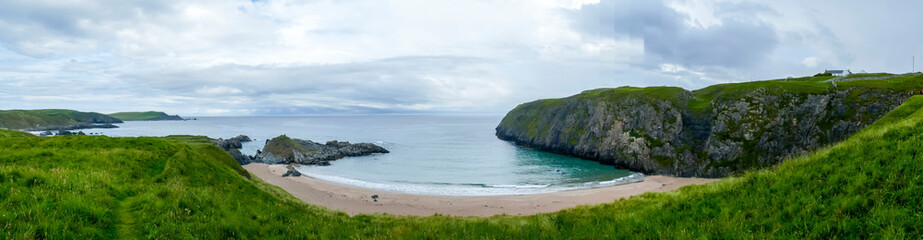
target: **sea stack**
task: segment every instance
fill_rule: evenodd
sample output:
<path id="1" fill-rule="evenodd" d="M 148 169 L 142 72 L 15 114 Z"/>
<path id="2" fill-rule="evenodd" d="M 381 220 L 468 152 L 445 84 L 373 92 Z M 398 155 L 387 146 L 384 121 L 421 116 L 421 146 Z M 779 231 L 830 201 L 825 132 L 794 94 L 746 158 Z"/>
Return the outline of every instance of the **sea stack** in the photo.
<path id="1" fill-rule="evenodd" d="M 359 143 L 353 144 L 343 141 L 329 141 L 324 144 L 302 139 L 292 138 L 283 135 L 267 141 L 266 145 L 255 157 L 254 162 L 260 162 L 270 164 L 291 164 L 293 163 L 305 165 L 330 165 L 329 161 L 340 159 L 349 156 L 363 156 L 378 153 L 389 153 L 389 151 L 382 147 L 371 143 Z"/>

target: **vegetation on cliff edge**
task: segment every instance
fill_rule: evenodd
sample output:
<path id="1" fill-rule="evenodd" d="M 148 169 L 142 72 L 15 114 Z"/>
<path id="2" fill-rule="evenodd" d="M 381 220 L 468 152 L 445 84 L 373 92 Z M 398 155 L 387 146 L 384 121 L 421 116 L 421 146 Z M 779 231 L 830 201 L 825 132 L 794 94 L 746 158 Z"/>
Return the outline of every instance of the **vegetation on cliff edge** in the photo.
<path id="1" fill-rule="evenodd" d="M 145 112 L 121 112 L 109 114 L 108 115 L 119 119 L 125 121 L 138 121 L 161 120 L 182 120 L 182 118 L 176 115 L 169 115 L 163 112 L 151 111 Z"/>

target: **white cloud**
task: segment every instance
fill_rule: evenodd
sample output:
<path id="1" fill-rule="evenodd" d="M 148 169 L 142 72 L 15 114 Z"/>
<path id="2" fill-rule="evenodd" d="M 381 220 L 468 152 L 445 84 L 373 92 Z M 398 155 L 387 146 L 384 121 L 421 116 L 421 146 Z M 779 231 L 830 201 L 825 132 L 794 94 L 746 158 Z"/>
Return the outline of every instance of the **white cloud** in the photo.
<path id="1" fill-rule="evenodd" d="M 205 86 L 200 88 L 195 91 L 197 94 L 208 95 L 219 95 L 238 94 L 243 92 L 237 88 L 227 87 L 228 86 L 209 87 Z"/>
<path id="2" fill-rule="evenodd" d="M 917 1 L 897 1 L 884 4 L 790 1 L 756 2 L 732 0 L 711 1 L 691 0 L 645 1 L 605 0 L 424 1 L 406 0 L 384 1 L 249 1 L 245 0 L 159 1 L 85 0 L 67 1 L 0 1 L 0 47 L 0 103 L 6 108 L 73 108 L 98 111 L 165 110 L 181 114 L 292 114 L 329 111 L 368 112 L 433 111 L 482 111 L 503 112 L 521 102 L 541 98 L 566 96 L 585 89 L 629 85 L 678 85 L 691 89 L 714 83 L 812 74 L 823 67 L 899 72 L 912 55 L 923 56 L 923 34 L 908 26 L 923 19 L 911 9 L 921 9 Z M 877 15 L 881 18 L 856 18 L 852 15 Z"/>
<path id="3" fill-rule="evenodd" d="M 805 66 L 810 68 L 814 68 L 817 67 L 818 63 L 818 61 L 816 57 L 808 57 L 803 59 L 801 63 Z"/>

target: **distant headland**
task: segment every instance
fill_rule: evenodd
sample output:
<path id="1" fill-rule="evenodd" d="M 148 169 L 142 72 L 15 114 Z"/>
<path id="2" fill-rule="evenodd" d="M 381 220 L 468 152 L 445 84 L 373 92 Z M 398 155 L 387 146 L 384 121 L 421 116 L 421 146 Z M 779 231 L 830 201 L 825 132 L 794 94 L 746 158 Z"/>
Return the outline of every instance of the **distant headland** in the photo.
<path id="1" fill-rule="evenodd" d="M 43 109 L 41 110 L 0 110 L 0 128 L 4 128 L 13 130 L 36 131 L 85 129 L 94 128 L 117 128 L 113 123 L 124 123 L 120 119 L 104 114 L 93 112 L 81 112 L 73 110 L 57 109 Z"/>
<path id="2" fill-rule="evenodd" d="M 110 114 L 105 114 L 94 112 L 82 112 L 74 110 L 62 109 L 42 109 L 38 110 L 0 110 L 0 128 L 24 131 L 60 131 L 99 128 L 118 128 L 115 124 L 125 121 L 150 121 L 173 120 L 189 120 L 176 115 L 169 115 L 163 112 L 147 111 L 149 112 L 122 112 Z"/>
<path id="3" fill-rule="evenodd" d="M 108 115 L 119 119 L 125 121 L 151 121 L 174 120 L 187 120 L 177 115 L 169 115 L 163 112 L 151 111 L 145 112 L 120 112 L 109 114 Z"/>

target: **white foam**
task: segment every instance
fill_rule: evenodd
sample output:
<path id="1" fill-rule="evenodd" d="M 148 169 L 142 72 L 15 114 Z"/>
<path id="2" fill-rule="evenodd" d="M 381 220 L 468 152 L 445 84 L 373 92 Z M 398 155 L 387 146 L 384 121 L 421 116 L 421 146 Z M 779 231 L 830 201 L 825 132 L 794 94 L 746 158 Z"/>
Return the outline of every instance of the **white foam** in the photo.
<path id="1" fill-rule="evenodd" d="M 557 185 L 531 185 L 499 184 L 493 185 L 471 184 L 433 184 L 411 183 L 388 183 L 372 182 L 342 177 L 312 173 L 305 171 L 300 171 L 305 175 L 312 178 L 347 185 L 370 189 L 381 190 L 391 192 L 425 195 L 456 196 L 483 196 L 535 194 L 613 186 L 643 181 L 644 175 L 640 173 L 634 173 L 628 176 L 622 177 L 607 181 L 595 182 L 589 182 L 581 184 Z"/>
<path id="2" fill-rule="evenodd" d="M 487 185 L 488 187 L 497 188 L 516 188 L 525 189 L 540 188 L 544 188 L 552 186 L 550 185 L 514 185 L 500 184 L 498 185 Z"/>

